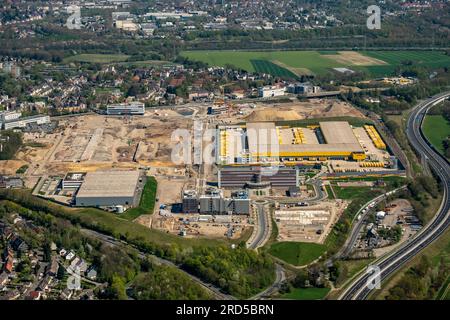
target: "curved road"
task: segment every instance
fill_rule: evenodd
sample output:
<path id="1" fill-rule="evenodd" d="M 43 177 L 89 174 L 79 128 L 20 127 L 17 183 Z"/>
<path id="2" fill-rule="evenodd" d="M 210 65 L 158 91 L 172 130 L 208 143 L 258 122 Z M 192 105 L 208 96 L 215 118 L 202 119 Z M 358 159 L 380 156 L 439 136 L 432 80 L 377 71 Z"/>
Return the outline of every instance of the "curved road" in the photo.
<path id="1" fill-rule="evenodd" d="M 344 258 L 348 257 L 352 250 L 355 244 L 364 225 L 364 221 L 367 216 L 371 211 L 370 209 L 374 207 L 385 200 L 387 196 L 402 190 L 404 190 L 408 187 L 404 186 L 389 192 L 381 195 L 369 201 L 363 206 L 359 210 L 356 214 L 354 221 L 361 213 L 361 217 L 355 222 L 357 223 L 352 222 L 353 226 L 350 235 L 344 245 L 334 257 L 335 258 Z M 365 208 L 367 210 L 363 215 L 362 212 Z"/>
<path id="2" fill-rule="evenodd" d="M 450 200 L 449 196 L 450 188 L 450 165 L 448 160 L 446 159 L 429 144 L 422 132 L 423 119 L 430 108 L 450 96 L 450 92 L 446 92 L 435 96 L 417 105 L 413 110 L 408 121 L 407 128 L 407 135 L 411 144 L 418 154 L 425 156 L 430 167 L 442 181 L 443 191 L 443 201 L 438 211 L 430 223 L 425 227 L 413 238 L 388 255 L 378 260 L 374 266 L 380 267 L 380 278 L 381 282 L 391 275 L 409 261 L 446 231 L 450 223 Z M 364 273 L 357 278 L 345 291 L 340 298 L 343 300 L 362 300 L 367 298 L 372 291 L 367 284 L 371 282 L 371 274 Z"/>
<path id="3" fill-rule="evenodd" d="M 264 207 L 268 203 L 264 201 L 265 202 L 255 202 L 257 209 L 258 219 L 257 220 L 258 225 L 255 228 L 256 235 L 255 235 L 246 246 L 250 249 L 257 249 L 262 246 L 266 243 L 270 236 L 270 223 L 269 218 L 270 220 L 269 214 Z"/>

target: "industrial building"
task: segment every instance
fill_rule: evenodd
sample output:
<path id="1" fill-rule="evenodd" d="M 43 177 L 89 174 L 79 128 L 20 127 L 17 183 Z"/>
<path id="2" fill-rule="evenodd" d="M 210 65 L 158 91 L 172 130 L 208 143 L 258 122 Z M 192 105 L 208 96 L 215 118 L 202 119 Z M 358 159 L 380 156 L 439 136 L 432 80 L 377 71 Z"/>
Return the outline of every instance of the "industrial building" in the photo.
<path id="1" fill-rule="evenodd" d="M 8 130 L 18 128 L 23 128 L 27 127 L 28 124 L 35 124 L 39 125 L 51 123 L 50 118 L 48 115 L 38 115 L 34 116 L 20 118 L 18 117 L 11 120 L 7 120 L 1 123 L 4 130 Z"/>
<path id="2" fill-rule="evenodd" d="M 82 206 L 105 207 L 116 206 L 120 205 L 130 207 L 137 205 L 139 196 L 138 187 L 141 179 L 139 171 L 100 171 L 96 172 L 91 172 L 87 173 L 75 197 L 75 202 L 76 206 Z"/>
<path id="3" fill-rule="evenodd" d="M 281 88 L 276 86 L 264 86 L 266 87 L 262 87 L 258 88 L 258 96 L 262 98 L 266 98 L 282 96 L 285 95 L 285 88 Z"/>
<path id="4" fill-rule="evenodd" d="M 218 185 L 220 188 L 233 189 L 258 189 L 270 187 L 283 188 L 295 187 L 300 185 L 302 170 L 300 167 L 283 167 L 275 168 L 256 166 L 235 167 L 228 166 L 220 168 L 218 172 Z"/>
<path id="5" fill-rule="evenodd" d="M 272 122 L 262 122 L 248 123 L 244 126 L 240 125 L 232 126 L 220 126 L 217 135 L 217 164 L 222 165 L 247 164 L 270 164 L 282 162 L 286 163 L 300 161 L 313 161 L 344 160 L 363 161 L 367 158 L 364 148 L 349 123 L 342 121 L 331 121 L 329 122 L 321 122 L 317 125 L 311 125 L 304 128 L 283 126 L 277 126 Z M 378 134 L 370 137 L 375 144 L 375 138 L 382 141 Z M 382 148 L 384 144 L 378 143 L 377 147 Z"/>
<path id="6" fill-rule="evenodd" d="M 15 120 L 20 118 L 22 114 L 21 112 L 11 111 L 4 111 L 0 112 L 0 120 L 2 124 L 5 122 Z"/>
<path id="7" fill-rule="evenodd" d="M 107 115 L 144 115 L 145 113 L 145 107 L 144 103 L 136 102 L 133 102 L 125 104 L 108 105 L 107 108 Z"/>
<path id="8" fill-rule="evenodd" d="M 320 92 L 321 90 L 322 89 L 318 86 L 314 86 L 308 83 L 295 83 L 297 84 L 292 84 L 287 87 L 287 92 L 291 94 L 305 95 L 310 94 L 315 94 Z"/>
<path id="9" fill-rule="evenodd" d="M 68 172 L 64 178 L 61 183 L 62 185 L 62 189 L 74 189 L 76 190 L 80 188 L 83 182 L 86 175 L 86 173 L 84 172 Z"/>
<path id="10" fill-rule="evenodd" d="M 196 213 L 214 215 L 212 214 L 221 215 L 231 214 L 242 215 L 246 215 L 250 214 L 251 205 L 251 201 L 248 196 L 247 192 L 243 191 L 234 192 L 230 198 L 224 197 L 222 190 L 213 188 L 206 190 L 205 195 L 197 196 L 196 191 L 188 190 L 183 192 L 183 198 L 182 209 L 183 213 Z"/>
<path id="11" fill-rule="evenodd" d="M 194 213 L 198 213 L 199 211 L 199 202 L 197 194 L 198 193 L 194 190 L 184 190 L 182 196 L 182 212 L 187 214 Z"/>

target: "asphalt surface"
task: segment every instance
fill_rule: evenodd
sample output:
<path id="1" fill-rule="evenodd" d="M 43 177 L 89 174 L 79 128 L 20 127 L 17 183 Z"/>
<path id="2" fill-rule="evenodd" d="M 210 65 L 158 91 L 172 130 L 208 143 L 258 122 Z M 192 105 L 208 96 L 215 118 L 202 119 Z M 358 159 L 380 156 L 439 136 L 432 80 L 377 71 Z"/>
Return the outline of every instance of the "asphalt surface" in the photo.
<path id="1" fill-rule="evenodd" d="M 258 225 L 256 226 L 256 230 L 257 234 L 256 235 L 252 241 L 247 247 L 250 249 L 256 249 L 264 245 L 264 244 L 268 239 L 270 235 L 269 232 L 269 222 L 268 220 L 269 218 L 265 208 L 266 203 L 260 203 L 256 202 L 257 211 L 258 215 Z"/>
<path id="2" fill-rule="evenodd" d="M 430 108 L 444 99 L 450 97 L 450 92 L 446 92 L 435 96 L 420 103 L 415 107 L 410 115 L 407 126 L 407 133 L 408 139 L 417 153 L 426 157 L 429 165 L 442 182 L 443 190 L 443 201 L 438 211 L 430 223 L 426 226 L 413 238 L 386 256 L 376 261 L 373 265 L 380 268 L 379 280 L 382 282 L 418 254 L 446 231 L 450 223 L 450 200 L 449 196 L 450 186 L 450 166 L 449 161 L 442 156 L 439 152 L 434 149 L 424 136 L 421 129 L 424 117 Z M 366 273 L 359 276 L 345 291 L 339 299 L 346 300 L 365 300 L 374 289 L 367 285 L 371 282 L 372 275 Z"/>
<path id="3" fill-rule="evenodd" d="M 270 296 L 280 289 L 282 284 L 286 279 L 285 271 L 283 267 L 281 265 L 277 264 L 276 265 L 276 278 L 273 284 L 268 288 L 267 289 L 251 298 L 250 300 L 260 300 L 269 298 Z"/>

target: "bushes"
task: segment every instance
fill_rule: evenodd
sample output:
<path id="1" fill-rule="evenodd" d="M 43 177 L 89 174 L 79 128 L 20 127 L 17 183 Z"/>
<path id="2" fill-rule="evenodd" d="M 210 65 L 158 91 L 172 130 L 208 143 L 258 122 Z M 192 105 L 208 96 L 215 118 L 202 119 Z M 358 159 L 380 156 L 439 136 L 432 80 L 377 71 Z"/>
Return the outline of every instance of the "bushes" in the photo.
<path id="1" fill-rule="evenodd" d="M 421 261 L 409 269 L 396 285 L 389 290 L 389 295 L 385 298 L 388 300 L 416 300 L 433 299 L 436 293 L 449 275 L 449 269 L 444 260 L 440 261 L 437 266 L 433 266 L 431 262 L 426 256 L 422 256 Z"/>

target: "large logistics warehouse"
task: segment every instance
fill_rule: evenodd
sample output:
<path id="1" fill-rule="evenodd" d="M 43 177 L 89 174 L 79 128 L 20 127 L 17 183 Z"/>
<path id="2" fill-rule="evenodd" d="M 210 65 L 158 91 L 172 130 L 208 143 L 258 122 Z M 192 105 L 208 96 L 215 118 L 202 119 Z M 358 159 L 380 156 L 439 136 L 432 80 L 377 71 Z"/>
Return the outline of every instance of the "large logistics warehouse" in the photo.
<path id="1" fill-rule="evenodd" d="M 138 204 L 138 189 L 140 177 L 140 171 L 100 171 L 98 172 L 91 172 L 87 173 L 81 186 L 76 195 L 75 200 L 76 207 L 77 206 L 107 207 L 121 205 L 131 207 Z"/>
<path id="2" fill-rule="evenodd" d="M 264 122 L 248 123 L 244 126 L 233 126 L 219 127 L 217 139 L 218 147 L 217 163 L 226 165 L 231 164 L 241 164 L 272 163 L 282 161 L 297 161 L 308 160 L 312 161 L 341 160 L 347 160 L 362 161 L 366 159 L 365 151 L 348 122 L 340 121 L 332 121 L 328 122 L 321 122 L 316 126 L 309 126 L 305 128 L 276 126 L 274 122 Z"/>

